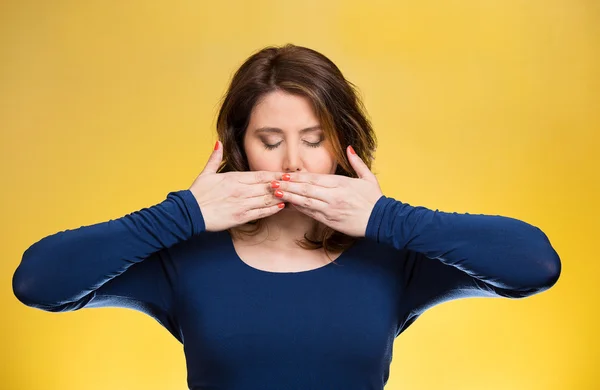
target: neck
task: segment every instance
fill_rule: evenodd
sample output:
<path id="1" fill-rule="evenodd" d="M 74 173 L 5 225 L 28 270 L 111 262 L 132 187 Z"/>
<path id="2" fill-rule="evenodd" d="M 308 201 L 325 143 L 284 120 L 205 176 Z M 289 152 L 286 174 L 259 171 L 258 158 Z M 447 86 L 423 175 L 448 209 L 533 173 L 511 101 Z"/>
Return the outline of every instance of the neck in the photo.
<path id="1" fill-rule="evenodd" d="M 285 208 L 275 214 L 262 219 L 264 225 L 260 232 L 254 236 L 244 238 L 244 241 L 260 242 L 274 248 L 288 251 L 293 248 L 302 249 L 296 245 L 295 241 L 303 239 L 305 234 L 312 239 L 311 233 L 316 224 L 320 226 L 318 232 L 322 231 L 323 225 L 314 219 L 306 215 L 286 204 Z"/>

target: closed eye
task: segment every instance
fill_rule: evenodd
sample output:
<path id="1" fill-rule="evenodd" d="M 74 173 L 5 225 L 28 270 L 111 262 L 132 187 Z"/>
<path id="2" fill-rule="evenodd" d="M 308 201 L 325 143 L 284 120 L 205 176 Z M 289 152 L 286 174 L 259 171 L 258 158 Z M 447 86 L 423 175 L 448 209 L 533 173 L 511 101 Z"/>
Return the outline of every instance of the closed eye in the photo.
<path id="1" fill-rule="evenodd" d="M 283 141 L 281 141 L 275 144 L 271 144 L 263 143 L 266 150 L 272 150 L 278 147 Z M 315 148 L 320 146 L 322 144 L 323 140 L 318 141 L 320 142 L 313 143 L 305 141 L 304 142 L 307 146 Z"/>

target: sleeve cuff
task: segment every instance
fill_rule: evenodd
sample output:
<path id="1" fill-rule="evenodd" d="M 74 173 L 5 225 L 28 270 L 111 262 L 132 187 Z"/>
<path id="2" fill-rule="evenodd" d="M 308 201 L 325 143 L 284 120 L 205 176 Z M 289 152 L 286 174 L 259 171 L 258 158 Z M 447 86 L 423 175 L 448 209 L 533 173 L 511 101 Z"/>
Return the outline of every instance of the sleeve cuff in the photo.
<path id="1" fill-rule="evenodd" d="M 206 228 L 204 219 L 201 211 L 197 201 L 191 191 L 189 189 L 173 192 L 182 199 L 186 209 L 189 217 L 192 224 L 192 234 L 195 235 L 204 232 Z"/>
<path id="2" fill-rule="evenodd" d="M 380 241 L 380 231 L 384 216 L 386 211 L 392 203 L 397 201 L 394 199 L 383 195 L 377 200 L 369 218 L 365 234 L 365 237 L 379 243 Z"/>

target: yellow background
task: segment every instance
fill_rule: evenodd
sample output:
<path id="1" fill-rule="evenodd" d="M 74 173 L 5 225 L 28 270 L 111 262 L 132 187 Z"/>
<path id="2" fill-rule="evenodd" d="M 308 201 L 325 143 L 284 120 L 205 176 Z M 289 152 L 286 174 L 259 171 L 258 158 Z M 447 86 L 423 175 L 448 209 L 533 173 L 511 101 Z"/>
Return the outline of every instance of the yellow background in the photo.
<path id="1" fill-rule="evenodd" d="M 291 42 L 313 48 L 330 57 L 361 90 L 380 141 L 374 168 L 385 194 L 409 203 L 447 211 L 498 214 L 522 219 L 544 230 L 563 261 L 562 277 L 552 290 L 523 300 L 493 299 L 465 299 L 434 307 L 397 339 L 388 389 L 545 389 L 597 389 L 599 385 L 598 295 L 600 267 L 598 248 L 600 121 L 600 2 L 592 0 L 484 1 L 213 1 L 2 1 L 0 5 L 0 172 L 2 181 L 0 234 L 2 238 L 1 276 L 0 389 L 187 389 L 183 347 L 151 318 L 135 311 L 110 308 L 55 314 L 29 308 L 15 300 L 10 281 L 25 249 L 40 238 L 64 229 L 107 220 L 162 201 L 169 191 L 187 188 L 203 167 L 215 141 L 214 123 L 219 101 L 232 74 L 248 55 L 265 45 Z"/>

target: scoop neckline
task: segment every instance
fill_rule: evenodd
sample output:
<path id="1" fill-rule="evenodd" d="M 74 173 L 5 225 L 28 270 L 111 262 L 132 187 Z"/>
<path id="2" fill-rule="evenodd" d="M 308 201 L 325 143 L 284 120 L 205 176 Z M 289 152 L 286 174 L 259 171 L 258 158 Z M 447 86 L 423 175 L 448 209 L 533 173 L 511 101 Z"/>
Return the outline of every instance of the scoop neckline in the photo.
<path id="1" fill-rule="evenodd" d="M 230 233 L 226 231 L 226 239 L 228 246 L 232 253 L 236 262 L 241 264 L 244 268 L 247 268 L 254 272 L 267 275 L 300 275 L 313 274 L 321 271 L 321 272 L 333 266 L 341 266 L 340 262 L 350 249 L 351 250 L 357 244 L 358 240 L 349 247 L 344 250 L 335 260 L 323 265 L 316 268 L 311 269 L 302 271 L 289 271 L 281 272 L 265 270 L 260 269 L 250 265 L 244 261 L 238 253 L 234 245 L 233 240 Z"/>

